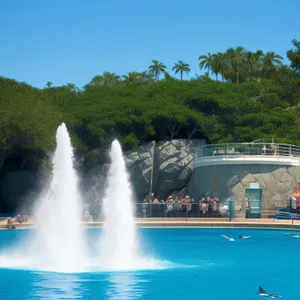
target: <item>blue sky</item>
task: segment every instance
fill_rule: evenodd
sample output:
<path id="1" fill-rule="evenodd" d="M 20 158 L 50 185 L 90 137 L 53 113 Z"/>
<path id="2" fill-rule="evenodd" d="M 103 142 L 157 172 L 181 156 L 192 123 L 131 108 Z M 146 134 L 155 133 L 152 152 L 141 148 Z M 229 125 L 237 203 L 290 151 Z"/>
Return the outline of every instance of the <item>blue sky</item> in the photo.
<path id="1" fill-rule="evenodd" d="M 241 45 L 250 50 L 276 51 L 283 56 L 290 47 L 292 38 L 300 39 L 300 25 L 299 20 L 300 0 L 253 0 L 249 1 L 235 0 L 119 0 L 50 0 L 9 0 L 1 2 L 0 17 L 1 37 L 0 56 L 0 75 L 26 82 L 37 87 L 44 87 L 47 81 L 51 81 L 55 86 L 71 82 L 80 87 L 87 83 L 95 76 L 107 71 L 124 74 L 130 71 L 142 71 L 147 69 L 153 58 L 165 63 L 170 72 L 174 62 L 180 59 L 191 65 L 191 76 L 202 73 L 198 67 L 198 56 L 210 52 L 224 51 L 229 47 Z"/>

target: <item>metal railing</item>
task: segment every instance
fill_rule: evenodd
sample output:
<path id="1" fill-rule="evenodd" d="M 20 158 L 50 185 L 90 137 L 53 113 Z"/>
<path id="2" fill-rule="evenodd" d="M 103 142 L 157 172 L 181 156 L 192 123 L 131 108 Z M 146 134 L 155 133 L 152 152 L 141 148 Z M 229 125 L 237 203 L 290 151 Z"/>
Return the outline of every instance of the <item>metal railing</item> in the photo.
<path id="1" fill-rule="evenodd" d="M 138 203 L 133 203 L 134 218 L 140 218 L 199 218 L 203 219 L 207 218 L 230 219 L 230 214 L 229 203 L 212 203 L 203 202 L 199 203 L 187 203 L 183 205 L 179 203 L 164 204 Z M 263 218 L 290 219 L 287 214 L 283 216 L 282 212 L 292 214 L 295 220 L 295 216 L 300 215 L 300 202 L 295 203 L 290 200 L 270 201 L 258 201 L 254 200 L 248 201 L 245 200 L 241 206 L 236 203 L 233 209 L 233 218 L 248 218 L 252 219 Z M 103 210 L 103 204 L 89 204 L 86 213 L 92 216 L 93 221 L 100 221 L 104 219 Z"/>
<path id="2" fill-rule="evenodd" d="M 292 220 L 292 224 L 294 224 L 294 220 L 300 220 L 300 214 L 296 213 L 292 213 L 287 211 L 282 211 L 281 208 L 276 208 L 275 210 L 275 214 L 273 220 L 274 221 L 279 219 L 283 220 L 281 219 L 287 220 L 285 219 Z"/>
<path id="3" fill-rule="evenodd" d="M 229 208 L 228 204 L 210 203 L 212 204 L 204 203 L 188 203 L 184 204 L 176 203 L 163 204 L 161 203 L 157 204 L 145 203 L 133 203 L 133 209 L 135 218 L 229 218 Z M 93 218 L 93 220 L 104 220 L 103 211 L 103 205 L 99 204 L 90 204 L 87 209 L 86 214 L 90 214 Z"/>
<path id="4" fill-rule="evenodd" d="M 240 156 L 271 156 L 294 157 L 300 157 L 300 146 L 292 145 L 288 144 L 266 143 L 228 143 L 226 144 L 212 144 L 202 145 L 195 148 L 195 157 L 196 159 L 204 157 L 221 156 L 229 157 Z"/>
<path id="5" fill-rule="evenodd" d="M 293 224 L 294 220 L 300 220 L 300 201 L 291 200 L 262 201 L 254 200 L 248 201 L 245 199 L 244 203 L 235 204 L 232 210 L 230 212 L 230 201 L 227 203 L 201 201 L 200 203 L 160 203 L 156 204 L 150 203 L 134 203 L 133 206 L 134 217 L 140 219 L 162 218 L 197 219 L 217 219 L 230 221 L 231 218 L 256 219 L 291 220 Z M 104 215 L 103 204 L 99 203 L 90 204 L 86 204 L 82 213 L 84 222 L 96 222 L 104 220 Z M 7 225 L 15 225 L 34 221 L 34 215 L 21 213 L 21 220 L 17 217 L 7 219 Z"/>

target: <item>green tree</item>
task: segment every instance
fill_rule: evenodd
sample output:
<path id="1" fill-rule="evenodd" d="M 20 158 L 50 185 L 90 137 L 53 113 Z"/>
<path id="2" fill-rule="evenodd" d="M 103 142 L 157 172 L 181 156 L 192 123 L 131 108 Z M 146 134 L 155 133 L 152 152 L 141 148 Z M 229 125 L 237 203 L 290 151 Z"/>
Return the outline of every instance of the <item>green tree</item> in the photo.
<path id="1" fill-rule="evenodd" d="M 165 73 L 166 69 L 166 66 L 162 63 L 157 60 L 152 60 L 152 62 L 153 64 L 149 66 L 149 74 L 150 74 L 155 77 L 154 78 L 157 82 L 159 79 L 159 77 L 161 73 Z"/>
<path id="2" fill-rule="evenodd" d="M 292 39 L 292 43 L 295 48 L 296 49 L 291 49 L 287 51 L 287 56 L 291 63 L 291 67 L 297 71 L 299 74 L 300 72 L 300 41 L 298 41 L 294 39 L 293 41 Z"/>
<path id="3" fill-rule="evenodd" d="M 126 75 L 121 76 L 123 77 L 123 81 L 125 84 L 126 85 L 137 85 L 139 78 L 139 73 L 135 72 L 128 72 L 128 74 Z"/>
<path id="4" fill-rule="evenodd" d="M 218 75 L 221 74 L 222 76 L 222 81 L 224 81 L 224 77 L 223 75 L 226 71 L 226 64 L 224 54 L 220 52 L 217 53 L 212 55 L 212 65 L 211 67 L 212 73 L 216 75 L 216 79 L 218 82 Z"/>
<path id="5" fill-rule="evenodd" d="M 260 79 L 262 74 L 262 59 L 264 55 L 262 50 L 256 50 L 258 51 L 254 52 L 249 51 L 245 53 L 245 64 L 246 62 L 245 68 L 245 72 L 246 80 L 249 81 L 253 78 L 257 78 Z"/>
<path id="6" fill-rule="evenodd" d="M 210 75 L 210 72 L 212 68 L 213 64 L 213 56 L 210 52 L 206 55 L 203 55 L 199 56 L 198 60 L 200 61 L 199 64 L 200 69 L 206 68 L 208 71 L 208 75 Z"/>
<path id="7" fill-rule="evenodd" d="M 224 73 L 230 78 L 231 76 L 232 80 L 232 81 L 236 81 L 236 83 L 240 83 L 240 79 L 241 75 L 245 72 L 245 52 L 246 54 L 244 47 L 240 46 L 239 46 L 234 49 L 235 48 L 230 48 L 226 51 L 225 55 L 227 62 L 227 71 Z"/>
<path id="8" fill-rule="evenodd" d="M 108 72 L 107 71 L 102 74 L 103 75 L 98 75 L 94 77 L 93 78 L 90 83 L 87 84 L 86 87 L 101 86 L 108 87 L 115 86 L 119 85 L 121 81 L 121 77 L 118 75 L 114 73 Z"/>
<path id="9" fill-rule="evenodd" d="M 184 61 L 179 60 L 178 63 L 175 63 L 174 67 L 171 69 L 175 71 L 175 73 L 176 75 L 179 71 L 180 73 L 180 78 L 182 81 L 183 74 L 184 72 L 188 75 L 190 71 L 191 71 L 190 66 L 189 64 L 182 62 Z"/>
<path id="10" fill-rule="evenodd" d="M 137 75 L 137 79 L 138 83 L 142 85 L 149 84 L 153 82 L 153 78 L 152 77 L 147 71 L 142 71 L 144 72 L 138 72 Z"/>
<path id="11" fill-rule="evenodd" d="M 42 156 L 55 145 L 55 131 L 60 122 L 62 121 L 61 114 L 48 103 L 42 100 L 39 96 L 39 91 L 26 84 L 16 82 L 16 81 L 3 78 L 0 78 L 1 93 L 0 94 L 0 112 L 1 116 L 0 121 L 1 134 L 0 141 L 0 169 L 7 158 L 11 157 L 12 153 L 17 149 L 22 162 L 21 169 L 28 160 L 38 156 Z"/>
<path id="12" fill-rule="evenodd" d="M 47 89 L 48 88 L 51 88 L 53 84 L 51 81 L 48 81 L 46 84 Z"/>
<path id="13" fill-rule="evenodd" d="M 283 58 L 278 54 L 277 54 L 274 52 L 266 52 L 262 59 L 262 71 L 264 76 L 268 78 L 278 70 L 278 68 L 282 66 L 282 62 Z"/>

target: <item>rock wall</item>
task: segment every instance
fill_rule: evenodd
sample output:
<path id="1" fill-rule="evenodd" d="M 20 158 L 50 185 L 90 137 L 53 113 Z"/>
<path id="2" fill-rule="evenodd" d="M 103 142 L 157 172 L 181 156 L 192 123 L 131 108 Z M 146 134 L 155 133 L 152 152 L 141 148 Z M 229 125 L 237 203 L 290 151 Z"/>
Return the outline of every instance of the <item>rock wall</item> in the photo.
<path id="1" fill-rule="evenodd" d="M 155 152 L 154 164 L 153 183 L 153 192 L 162 199 L 166 199 L 167 196 L 175 192 L 179 192 L 184 189 L 192 176 L 193 166 L 194 148 L 199 145 L 203 144 L 203 140 L 195 140 L 191 141 L 185 140 L 174 140 L 170 141 L 163 141 L 158 143 Z"/>
<path id="2" fill-rule="evenodd" d="M 235 205 L 241 208 L 241 211 L 244 212 L 246 208 L 247 204 L 245 200 L 245 189 L 251 183 L 257 182 L 263 189 L 263 195 L 262 210 L 271 209 L 275 206 L 286 206 L 293 193 L 293 189 L 300 178 L 300 167 L 287 167 L 280 165 L 245 165 L 230 165 L 208 166 L 200 167 L 194 170 L 193 175 L 188 185 L 188 193 L 194 197 L 199 198 L 203 196 L 214 196 L 224 200 L 228 198 L 235 200 Z"/>
<path id="3" fill-rule="evenodd" d="M 191 140 L 193 141 L 178 139 L 180 140 L 164 141 L 158 143 L 152 142 L 142 146 L 138 150 L 129 151 L 124 153 L 126 163 L 130 176 L 134 191 L 135 200 L 140 203 L 149 193 L 154 192 L 159 199 L 164 199 L 171 193 L 176 194 L 185 192 L 185 188 L 191 177 L 192 173 L 192 164 L 194 153 L 194 147 L 205 143 L 205 140 Z M 94 167 L 84 175 L 85 188 L 84 198 L 89 202 L 93 202 L 93 199 L 101 199 L 104 195 L 105 186 L 105 181 L 108 165 Z"/>
<path id="4" fill-rule="evenodd" d="M 181 196 L 188 194 L 196 199 L 207 195 L 219 197 L 222 201 L 230 198 L 234 199 L 237 206 L 244 212 L 247 204 L 245 200 L 244 189 L 252 182 L 257 182 L 263 189 L 263 210 L 275 206 L 284 206 L 288 201 L 300 177 L 300 167 L 287 167 L 280 165 L 235 165 L 205 166 L 193 170 L 193 164 L 194 148 L 206 142 L 202 140 L 181 140 L 163 141 L 158 143 L 152 142 L 142 146 L 136 150 L 125 152 L 124 154 L 134 191 L 135 201 L 142 202 L 144 198 L 152 192 L 160 199 L 166 199 L 168 195 Z M 0 202 L 2 207 L 1 211 L 12 211 L 21 206 L 27 201 L 33 200 L 33 192 L 37 185 L 35 173 L 26 171 L 10 171 L 0 181 Z M 98 165 L 82 175 L 82 189 L 83 197 L 86 202 L 98 204 L 104 196 L 107 173 L 109 164 Z"/>

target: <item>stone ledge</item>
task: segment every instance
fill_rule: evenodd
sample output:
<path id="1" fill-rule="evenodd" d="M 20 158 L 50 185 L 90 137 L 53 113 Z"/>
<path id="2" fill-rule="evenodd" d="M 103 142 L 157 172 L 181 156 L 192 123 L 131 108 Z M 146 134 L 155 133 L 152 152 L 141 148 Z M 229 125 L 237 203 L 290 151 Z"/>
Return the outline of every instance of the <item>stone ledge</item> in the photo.
<path id="1" fill-rule="evenodd" d="M 142 228 L 249 228 L 266 229 L 289 230 L 300 230 L 300 221 L 295 220 L 293 225 L 291 220 L 277 220 L 273 221 L 273 219 L 247 219 L 237 218 L 230 221 L 227 219 L 222 220 L 218 219 L 187 219 L 182 218 L 178 219 L 172 219 L 168 220 L 164 219 L 137 219 L 136 222 L 137 227 Z M 85 222 L 83 223 L 86 228 L 100 228 L 103 226 L 103 222 Z M 17 224 L 15 229 L 34 229 L 34 224 Z M 5 228 L 7 227 L 1 224 L 0 230 L 12 230 Z"/>

